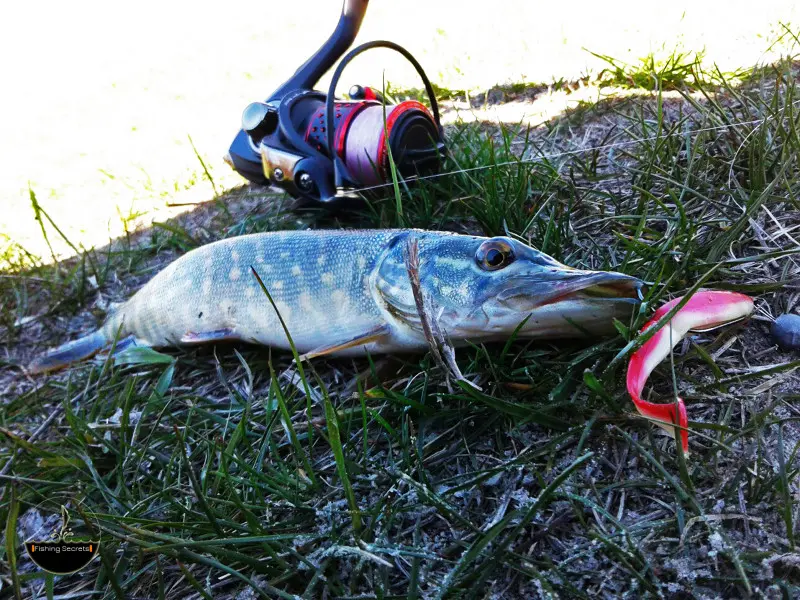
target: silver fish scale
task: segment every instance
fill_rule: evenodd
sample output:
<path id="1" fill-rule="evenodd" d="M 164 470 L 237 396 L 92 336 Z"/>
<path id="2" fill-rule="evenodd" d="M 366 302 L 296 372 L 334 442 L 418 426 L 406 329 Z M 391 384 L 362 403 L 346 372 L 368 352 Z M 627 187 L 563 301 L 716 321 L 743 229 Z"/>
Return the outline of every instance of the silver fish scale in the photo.
<path id="1" fill-rule="evenodd" d="M 265 232 L 227 239 L 198 248 L 180 258 L 161 271 L 104 324 L 103 333 L 111 339 L 122 322 L 122 335 L 132 335 L 145 344 L 157 346 L 179 343 L 186 334 L 232 330 L 234 338 L 286 348 L 287 340 L 276 314 L 251 271 L 251 265 L 263 280 L 299 349 L 306 351 L 336 340 L 346 340 L 364 333 L 385 322 L 369 288 L 368 279 L 379 256 L 385 252 L 392 238 L 405 234 L 403 230 L 373 231 L 333 231 Z"/>

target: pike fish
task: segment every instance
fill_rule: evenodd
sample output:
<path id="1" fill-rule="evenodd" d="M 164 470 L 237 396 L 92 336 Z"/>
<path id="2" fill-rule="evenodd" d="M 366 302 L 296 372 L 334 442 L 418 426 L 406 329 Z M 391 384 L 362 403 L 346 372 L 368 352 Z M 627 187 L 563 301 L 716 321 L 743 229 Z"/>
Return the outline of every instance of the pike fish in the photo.
<path id="1" fill-rule="evenodd" d="M 350 356 L 358 354 L 423 351 L 428 348 L 407 268 L 406 244 L 414 238 L 418 250 L 420 290 L 432 308 L 432 317 L 454 345 L 508 339 L 521 323 L 518 338 L 562 338 L 595 336 L 613 332 L 613 318 L 628 319 L 639 301 L 642 282 L 634 277 L 614 272 L 579 270 L 565 265 L 527 245 L 508 237 L 489 238 L 423 230 L 345 230 L 270 232 L 226 239 L 194 249 L 165 267 L 126 302 L 113 311 L 99 329 L 35 359 L 28 370 L 34 373 L 59 369 L 114 346 L 116 352 L 130 345 L 161 347 L 234 340 L 288 349 L 289 341 L 278 317 L 279 312 L 298 351 L 307 358 L 322 355 Z M 256 271 L 275 303 L 273 307 L 252 271 Z"/>

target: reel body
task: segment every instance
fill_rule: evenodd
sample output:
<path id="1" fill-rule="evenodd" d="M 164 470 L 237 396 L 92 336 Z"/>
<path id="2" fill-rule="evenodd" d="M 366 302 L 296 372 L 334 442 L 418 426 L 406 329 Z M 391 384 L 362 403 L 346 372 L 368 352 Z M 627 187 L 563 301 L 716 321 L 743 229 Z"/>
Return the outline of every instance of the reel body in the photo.
<path id="1" fill-rule="evenodd" d="M 436 100 L 429 82 L 418 62 L 402 47 L 387 41 L 368 42 L 351 51 L 338 65 L 327 94 L 312 89 L 319 79 L 352 43 L 365 13 L 368 0 L 345 0 L 341 18 L 334 34 L 304 65 L 265 102 L 254 102 L 246 107 L 242 116 L 242 128 L 231 145 L 226 161 L 238 172 L 253 183 L 277 185 L 295 197 L 314 203 L 335 204 L 391 182 L 390 155 L 404 180 L 438 171 L 446 152 Z M 380 93 L 369 87 L 351 86 L 348 99 L 335 99 L 334 92 L 345 66 L 359 54 L 376 46 L 396 50 L 412 63 L 422 79 L 430 100 L 431 110 L 419 102 L 411 100 L 388 105 Z"/>

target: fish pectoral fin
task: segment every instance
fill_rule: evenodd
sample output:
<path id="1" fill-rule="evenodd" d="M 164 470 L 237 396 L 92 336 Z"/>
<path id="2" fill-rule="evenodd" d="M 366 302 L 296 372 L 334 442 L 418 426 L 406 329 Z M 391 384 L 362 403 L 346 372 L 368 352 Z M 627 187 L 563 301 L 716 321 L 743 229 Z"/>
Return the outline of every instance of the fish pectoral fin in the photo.
<path id="1" fill-rule="evenodd" d="M 241 340 L 241 338 L 232 328 L 224 328 L 215 330 L 202 332 L 187 332 L 178 341 L 182 344 L 198 344 L 222 341 L 232 341 Z"/>
<path id="2" fill-rule="evenodd" d="M 390 330 L 390 326 L 384 324 L 376 327 L 364 333 L 358 335 L 350 339 L 332 344 L 318 347 L 299 356 L 300 361 L 308 360 L 315 357 L 332 354 L 339 351 L 368 344 L 369 343 L 378 341 L 389 334 Z"/>

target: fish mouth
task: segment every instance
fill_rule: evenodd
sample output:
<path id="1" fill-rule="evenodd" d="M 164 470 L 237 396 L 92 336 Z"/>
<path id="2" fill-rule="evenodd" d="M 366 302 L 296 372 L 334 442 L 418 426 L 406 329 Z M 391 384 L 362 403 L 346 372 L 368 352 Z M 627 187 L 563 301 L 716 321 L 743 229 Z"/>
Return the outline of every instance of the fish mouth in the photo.
<path id="1" fill-rule="evenodd" d="M 501 291 L 496 298 L 499 303 L 518 310 L 531 310 L 568 301 L 576 301 L 595 304 L 607 302 L 615 304 L 620 303 L 639 304 L 642 300 L 645 283 L 637 278 L 617 272 L 599 272 L 574 270 L 570 269 L 531 277 L 522 277 L 518 284 Z"/>
<path id="2" fill-rule="evenodd" d="M 588 298 L 627 299 L 640 303 L 643 299 L 644 282 L 634 277 L 618 273 L 606 272 L 589 275 L 583 282 L 578 282 L 578 287 L 575 291 L 567 292 L 568 295 L 577 295 Z"/>

